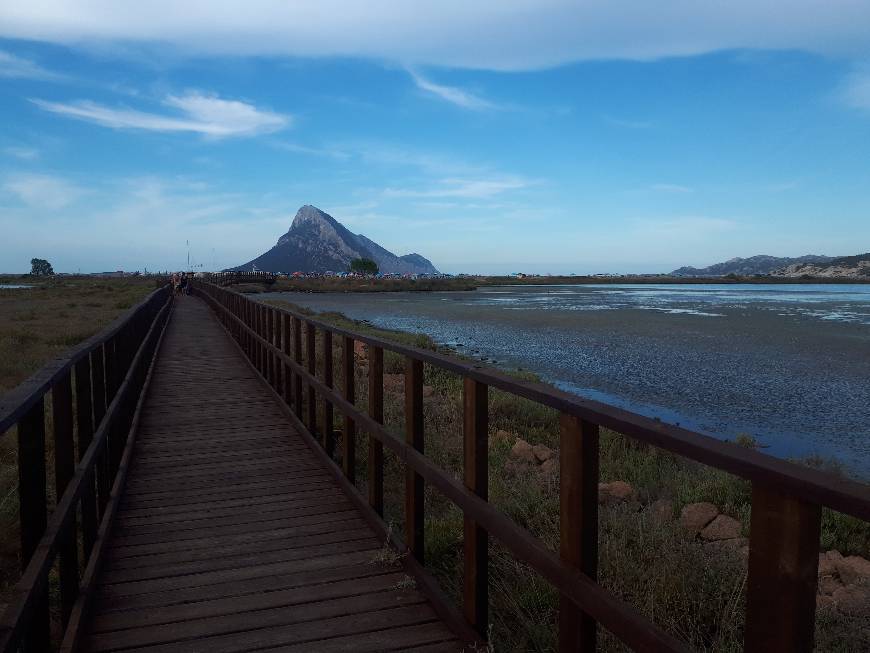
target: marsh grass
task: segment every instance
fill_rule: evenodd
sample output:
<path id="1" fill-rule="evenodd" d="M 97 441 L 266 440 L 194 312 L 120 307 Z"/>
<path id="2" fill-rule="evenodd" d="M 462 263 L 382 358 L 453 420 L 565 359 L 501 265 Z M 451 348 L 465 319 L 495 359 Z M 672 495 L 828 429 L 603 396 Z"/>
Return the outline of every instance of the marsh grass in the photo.
<path id="1" fill-rule="evenodd" d="M 635 505 L 601 507 L 599 519 L 599 583 L 670 633 L 701 651 L 742 651 L 747 565 L 740 553 L 707 546 L 683 532 L 676 520 L 662 522 Z M 554 410 L 495 389 L 490 389 L 489 501 L 554 552 L 559 542 L 559 473 L 549 475 L 509 464 L 515 436 L 556 449 L 559 435 L 558 414 Z M 751 493 L 749 482 L 602 428 L 600 443 L 600 474 L 602 482 L 621 480 L 632 484 L 642 507 L 658 499 L 672 500 L 675 518 L 686 504 L 703 501 L 715 503 L 723 513 L 740 519 L 748 536 Z M 552 651 L 557 649 L 558 593 L 531 568 L 513 558 L 498 542 L 490 540 L 490 579 L 491 641 L 498 651 Z M 433 388 L 433 396 L 425 401 L 425 454 L 453 478 L 462 479 L 462 381 L 457 375 L 425 364 L 423 382 Z M 435 575 L 447 595 L 462 605 L 462 512 L 428 485 L 426 489 L 426 567 Z M 817 616 L 817 651 L 862 651 L 870 632 L 868 615 L 847 615 L 820 609 Z M 823 513 L 821 549 L 870 556 L 870 524 L 826 509 Z M 384 331 L 335 313 L 317 315 L 318 319 L 334 325 L 407 345 L 437 350 L 435 343 L 424 335 Z M 385 519 L 402 525 L 405 469 L 385 450 Z M 402 387 L 384 394 L 385 425 L 401 439 L 404 422 Z M 360 490 L 365 492 L 367 436 L 358 432 L 356 473 Z M 357 406 L 367 407 L 366 367 L 360 360 L 356 366 Z M 403 374 L 405 362 L 401 356 L 384 351 L 385 374 Z M 628 650 L 611 635 L 600 628 L 600 650 L 621 651 Z M 306 314 L 312 313 L 286 302 L 268 301 Z M 334 347 L 334 370 L 340 371 L 340 346 Z M 812 466 L 830 466 L 830 461 L 810 460 Z M 336 461 L 341 459 L 340 437 L 337 433 Z M 520 378 L 535 380 L 528 372 L 515 373 Z M 335 413 L 336 428 L 340 429 L 342 415 Z M 741 444 L 754 446 L 748 437 Z"/>

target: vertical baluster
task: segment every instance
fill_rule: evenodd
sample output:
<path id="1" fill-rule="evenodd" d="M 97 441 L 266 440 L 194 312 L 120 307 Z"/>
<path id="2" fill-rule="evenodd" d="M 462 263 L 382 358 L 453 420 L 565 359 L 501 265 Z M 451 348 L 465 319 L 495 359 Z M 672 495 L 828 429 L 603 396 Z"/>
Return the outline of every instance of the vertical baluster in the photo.
<path id="1" fill-rule="evenodd" d="M 107 388 L 105 368 L 105 345 L 100 345 L 91 352 L 91 362 L 94 422 L 94 433 L 98 430 L 104 420 L 107 409 Z M 107 450 L 104 440 L 101 444 L 101 451 L 95 464 L 98 505 L 98 523 L 108 501 L 110 488 L 107 463 Z"/>
<path id="2" fill-rule="evenodd" d="M 343 397 L 352 404 L 355 400 L 354 355 L 354 339 L 349 336 L 344 336 L 342 350 L 343 386 Z M 355 434 L 355 424 L 349 416 L 344 415 L 343 442 L 343 470 L 345 475 L 351 483 L 355 483 L 355 469 L 356 465 L 355 454 L 356 441 Z"/>
<path id="3" fill-rule="evenodd" d="M 292 342 L 291 315 L 281 312 L 283 338 L 282 336 L 282 350 L 285 355 L 290 357 L 292 353 Z M 283 390 L 284 401 L 288 406 L 292 406 L 293 373 L 291 367 L 285 363 L 284 367 Z"/>
<path id="4" fill-rule="evenodd" d="M 93 434 L 92 399 L 89 356 L 85 356 L 75 364 L 75 383 L 78 456 L 81 461 L 92 440 Z M 96 509 L 96 495 L 94 489 L 94 475 L 92 470 L 87 475 L 84 481 L 84 488 L 81 498 L 83 553 L 86 561 L 89 557 L 96 537 L 97 526 Z"/>
<path id="5" fill-rule="evenodd" d="M 323 406 L 323 416 L 322 420 L 323 436 L 322 442 L 325 450 L 331 458 L 334 452 L 334 440 L 333 407 L 328 398 L 324 397 Z M 325 329 L 323 333 L 323 376 L 324 384 L 329 388 L 333 388 L 333 342 L 332 333 L 329 329 Z"/>
<path id="6" fill-rule="evenodd" d="M 383 349 L 372 345 L 368 345 L 368 415 L 378 423 L 383 423 Z M 369 504 L 379 515 L 383 516 L 383 464 L 383 444 L 370 434 L 367 464 L 367 475 Z"/>
<path id="7" fill-rule="evenodd" d="M 306 321 L 306 347 L 307 369 L 312 376 L 316 375 L 316 329 L 312 323 Z M 317 397 L 314 385 L 308 384 L 308 427 L 311 434 L 316 437 L 317 423 L 316 415 L 317 413 Z"/>
<path id="8" fill-rule="evenodd" d="M 598 550 L 598 491 L 599 469 L 599 431 L 598 426 L 571 415 L 562 414 L 560 424 L 560 554 L 564 562 L 577 568 L 592 580 L 597 580 Z M 560 600 L 559 625 L 559 649 L 561 653 L 596 650 L 596 622 L 577 608 L 571 600 L 563 596 Z"/>
<path id="9" fill-rule="evenodd" d="M 799 653 L 813 651 L 817 582 L 818 556 L 820 541 L 821 510 L 819 505 L 781 494 L 774 489 L 755 482 L 752 489 L 745 639 L 744 650 L 755 651 Z"/>
<path id="10" fill-rule="evenodd" d="M 70 373 L 65 373 L 52 388 L 52 406 L 54 430 L 55 476 L 56 500 L 59 501 L 75 472 L 75 449 L 73 437 L 72 383 Z M 66 626 L 78 593 L 78 565 L 77 522 L 73 518 L 59 538 L 58 551 L 60 560 L 59 574 L 62 625 Z"/>
<path id="11" fill-rule="evenodd" d="M 270 340 L 272 344 L 276 349 L 272 349 L 272 357 L 273 371 L 272 384 L 276 392 L 281 392 L 282 363 L 278 351 L 281 347 L 281 335 L 280 312 L 276 309 L 272 307 L 272 323 L 270 331 Z"/>
<path id="12" fill-rule="evenodd" d="M 488 500 L 488 386 L 470 378 L 465 378 L 463 392 L 464 481 L 467 488 L 484 500 Z M 488 619 L 488 533 L 472 519 L 466 516 L 464 522 L 464 607 L 466 619 L 483 638 L 487 637 Z"/>
<path id="13" fill-rule="evenodd" d="M 297 365 L 302 365 L 302 329 L 300 317 L 293 317 L 293 338 L 294 360 Z M 301 421 L 303 415 L 303 410 L 302 406 L 303 400 L 303 380 L 301 374 L 294 374 L 294 381 L 295 385 L 294 392 L 294 409 L 297 416 Z"/>
<path id="14" fill-rule="evenodd" d="M 263 330 L 261 335 L 267 343 L 271 343 L 271 325 L 272 313 L 270 307 L 262 306 L 263 318 Z M 272 371 L 273 360 L 272 353 L 268 346 L 264 346 L 265 351 L 264 364 L 264 377 L 271 386 L 273 382 Z"/>
<path id="15" fill-rule="evenodd" d="M 406 361 L 405 382 L 405 429 L 406 443 L 422 453 L 424 452 L 423 409 L 423 362 L 409 357 Z M 405 531 L 406 543 L 412 554 L 419 562 L 424 563 L 424 480 L 409 466 L 406 470 L 405 508 Z"/>
<path id="16" fill-rule="evenodd" d="M 22 572 L 26 568 L 31 559 L 46 528 L 47 522 L 45 448 L 45 429 L 44 398 L 40 398 L 18 422 L 19 517 L 20 521 L 21 553 Z M 27 630 L 25 650 L 49 650 L 49 616 L 48 587 L 37 597 L 32 619 Z"/>

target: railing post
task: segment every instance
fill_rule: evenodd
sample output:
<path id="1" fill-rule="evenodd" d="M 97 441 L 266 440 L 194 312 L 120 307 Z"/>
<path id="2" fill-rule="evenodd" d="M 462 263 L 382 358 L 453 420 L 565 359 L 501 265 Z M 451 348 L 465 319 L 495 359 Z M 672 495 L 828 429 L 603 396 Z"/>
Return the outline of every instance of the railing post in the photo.
<path id="1" fill-rule="evenodd" d="M 297 365 L 301 366 L 303 362 L 302 357 L 302 330 L 300 318 L 293 316 L 293 351 L 294 360 Z M 294 409 L 295 413 L 301 421 L 303 412 L 302 406 L 303 402 L 303 380 L 301 374 L 294 374 Z"/>
<path id="2" fill-rule="evenodd" d="M 819 505 L 781 494 L 774 489 L 754 481 L 752 491 L 745 637 L 744 650 L 771 653 L 798 653 L 813 651 L 819 549 L 820 545 L 821 510 Z"/>
<path id="3" fill-rule="evenodd" d="M 93 435 L 92 400 L 90 369 L 90 358 L 85 356 L 75 364 L 75 385 L 78 451 L 80 461 L 91 442 Z M 97 526 L 96 497 L 94 489 L 94 475 L 92 470 L 87 477 L 81 499 L 83 551 L 85 561 L 89 558 L 96 536 Z"/>
<path id="4" fill-rule="evenodd" d="M 56 501 L 60 501 L 64 491 L 75 473 L 75 449 L 73 437 L 73 419 L 71 373 L 65 373 L 52 388 L 52 404 L 55 459 L 55 475 Z M 77 521 L 73 518 L 60 537 L 58 549 L 60 559 L 59 576 L 62 624 L 65 628 L 77 597 L 79 581 L 77 530 Z"/>
<path id="5" fill-rule="evenodd" d="M 466 376 L 464 380 L 463 403 L 464 480 L 467 488 L 483 500 L 488 500 L 488 386 Z M 466 516 L 464 520 L 464 608 L 466 619 L 483 638 L 487 637 L 488 617 L 488 534 L 474 520 Z"/>
<path id="6" fill-rule="evenodd" d="M 105 347 L 101 345 L 91 352 L 92 388 L 94 399 L 94 432 L 98 430 L 104 420 L 107 409 L 107 397 L 108 393 L 105 370 Z M 98 505 L 98 523 L 107 504 L 111 485 L 108 476 L 108 452 L 104 442 L 101 452 L 95 465 Z"/>
<path id="7" fill-rule="evenodd" d="M 45 430 L 44 397 L 40 398 L 20 420 L 18 426 L 19 515 L 20 523 L 21 551 L 21 561 L 22 571 L 26 569 L 47 526 L 45 447 Z M 26 650 L 44 651 L 49 649 L 49 618 L 48 587 L 40 592 L 26 636 Z"/>
<path id="8" fill-rule="evenodd" d="M 368 415 L 379 424 L 383 424 L 383 401 L 384 397 L 383 378 L 383 348 L 368 344 Z M 383 444 L 370 433 L 367 463 L 367 478 L 369 503 L 378 515 L 383 516 L 383 486 L 384 482 L 383 473 Z"/>
<path id="9" fill-rule="evenodd" d="M 323 406 L 323 417 L 322 421 L 323 437 L 322 443 L 327 454 L 332 458 L 334 451 L 334 443 L 333 406 L 327 397 L 324 397 Z M 329 329 L 325 329 L 323 333 L 323 351 L 324 361 L 323 365 L 324 383 L 328 388 L 333 388 L 333 342 L 332 333 Z"/>
<path id="10" fill-rule="evenodd" d="M 263 309 L 264 316 L 263 325 L 263 331 L 262 335 L 267 343 L 272 343 L 272 324 L 273 314 L 271 308 L 264 306 Z M 265 348 L 264 375 L 269 385 L 274 386 L 273 365 L 274 359 L 272 351 L 266 346 Z"/>
<path id="11" fill-rule="evenodd" d="M 598 555 L 598 492 L 599 470 L 599 429 L 597 425 L 568 414 L 562 414 L 560 420 L 560 552 L 564 562 L 577 568 L 593 581 L 597 579 Z M 596 622 L 577 608 L 571 600 L 564 596 L 560 597 L 559 625 L 559 652 L 564 653 L 582 651 L 587 652 L 596 650 Z"/>
<path id="12" fill-rule="evenodd" d="M 281 345 L 281 334 L 280 313 L 277 308 L 271 308 L 272 322 L 270 332 L 270 343 L 280 351 Z M 281 389 L 282 364 L 278 351 L 272 350 L 272 357 L 273 373 L 272 382 L 273 388 L 280 393 Z"/>
<path id="13" fill-rule="evenodd" d="M 343 450 L 342 461 L 344 474 L 351 483 L 355 483 L 355 469 L 356 463 L 355 448 L 356 444 L 355 437 L 355 424 L 350 416 L 344 415 Z M 354 339 L 349 336 L 344 336 L 342 350 L 343 386 L 343 396 L 348 402 L 353 403 L 355 399 L 354 358 Z"/>
<path id="14" fill-rule="evenodd" d="M 287 314 L 282 312 L 281 316 L 282 326 L 282 350 L 285 355 L 290 357 L 292 353 L 291 341 L 292 343 L 291 317 Z M 285 364 L 283 372 L 283 397 L 285 402 L 288 406 L 292 406 L 293 373 L 289 365 Z"/>
<path id="15" fill-rule="evenodd" d="M 406 360 L 405 383 L 405 430 L 406 442 L 422 454 L 424 450 L 423 411 L 423 362 L 409 357 Z M 424 480 L 411 467 L 406 467 L 405 510 L 405 535 L 406 543 L 413 556 L 422 564 L 424 560 Z"/>
<path id="16" fill-rule="evenodd" d="M 307 369 L 312 376 L 316 375 L 316 330 L 314 326 L 311 322 L 306 322 L 305 328 L 306 332 L 306 347 Z M 317 399 L 316 390 L 313 384 L 308 384 L 308 425 L 309 431 L 316 439 L 317 421 L 316 417 L 317 409 Z"/>

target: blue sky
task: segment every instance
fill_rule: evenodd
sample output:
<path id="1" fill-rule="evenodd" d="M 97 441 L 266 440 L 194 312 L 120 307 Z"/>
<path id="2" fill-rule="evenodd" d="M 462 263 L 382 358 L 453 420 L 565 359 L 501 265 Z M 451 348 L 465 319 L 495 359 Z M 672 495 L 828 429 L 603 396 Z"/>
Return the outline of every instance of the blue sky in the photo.
<path id="1" fill-rule="evenodd" d="M 193 261 L 208 268 L 240 264 L 269 248 L 288 227 L 299 205 L 311 203 L 399 254 L 419 251 L 444 271 L 569 273 L 666 271 L 685 264 L 704 265 L 739 255 L 858 254 L 870 246 L 870 1 L 770 3 L 657 3 L 654 13 L 643 3 L 510 0 L 498 3 L 420 2 L 413 11 L 401 4 L 324 1 L 314 10 L 302 3 L 253 0 L 243 3 L 143 3 L 34 1 L 3 4 L 0 16 L 0 271 L 27 271 L 32 256 L 48 258 L 58 271 L 182 268 L 189 240 Z"/>

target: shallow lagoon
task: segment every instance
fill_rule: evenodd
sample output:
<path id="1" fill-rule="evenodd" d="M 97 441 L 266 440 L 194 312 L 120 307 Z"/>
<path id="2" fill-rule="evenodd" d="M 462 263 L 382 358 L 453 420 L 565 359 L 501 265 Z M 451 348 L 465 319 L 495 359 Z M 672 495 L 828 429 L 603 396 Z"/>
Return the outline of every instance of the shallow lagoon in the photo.
<path id="1" fill-rule="evenodd" d="M 727 439 L 743 433 L 757 437 L 772 454 L 787 457 L 814 454 L 836 458 L 856 474 L 870 478 L 870 285 L 606 285 L 500 286 L 469 292 L 353 294 L 274 293 L 258 297 L 283 299 L 320 311 L 337 311 L 382 327 L 426 333 L 461 352 L 504 366 L 531 370 L 564 389 Z"/>

